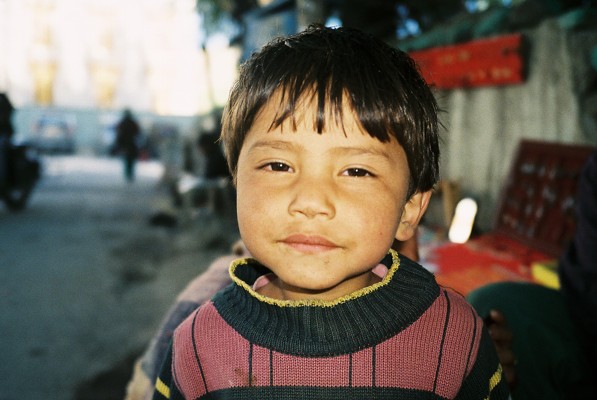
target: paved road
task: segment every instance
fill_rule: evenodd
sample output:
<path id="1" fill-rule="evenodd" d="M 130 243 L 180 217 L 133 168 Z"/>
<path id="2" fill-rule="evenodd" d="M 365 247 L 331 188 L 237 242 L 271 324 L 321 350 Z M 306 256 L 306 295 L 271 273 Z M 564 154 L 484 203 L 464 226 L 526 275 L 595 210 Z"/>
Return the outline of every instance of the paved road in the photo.
<path id="1" fill-rule="evenodd" d="M 148 222 L 151 215 L 168 204 L 168 197 L 157 185 L 161 170 L 158 164 L 144 163 L 139 165 L 137 181 L 126 185 L 121 176 L 120 163 L 115 159 L 102 159 L 54 157 L 44 160 L 44 177 L 34 192 L 28 208 L 22 213 L 10 213 L 0 204 L 0 389 L 0 400 L 34 399 L 78 400 L 100 398 L 93 386 L 94 378 L 137 355 L 149 340 L 175 296 L 189 280 L 201 271 L 217 256 L 228 250 L 236 235 L 233 219 L 198 218 L 185 227 L 169 228 L 151 226 Z M 124 391 L 120 381 L 102 382 L 117 393 Z"/>

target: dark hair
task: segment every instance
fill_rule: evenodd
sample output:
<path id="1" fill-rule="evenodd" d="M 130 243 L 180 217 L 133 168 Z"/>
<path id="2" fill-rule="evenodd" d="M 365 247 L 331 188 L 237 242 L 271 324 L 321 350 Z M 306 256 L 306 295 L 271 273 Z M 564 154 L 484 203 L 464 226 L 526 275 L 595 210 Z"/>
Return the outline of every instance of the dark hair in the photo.
<path id="1" fill-rule="evenodd" d="M 276 128 L 289 118 L 295 127 L 294 115 L 300 99 L 310 95 L 315 100 L 318 110 L 314 127 L 320 134 L 324 129 L 326 116 L 332 115 L 340 124 L 342 120 L 342 102 L 347 101 L 363 128 L 372 137 L 386 143 L 394 136 L 406 153 L 410 171 L 409 197 L 417 191 L 431 190 L 439 178 L 438 105 L 429 87 L 420 75 L 417 65 L 407 54 L 363 32 L 349 28 L 329 28 L 314 24 L 303 32 L 284 38 L 278 38 L 263 47 L 241 66 L 239 78 L 233 87 L 222 120 L 222 138 L 228 163 L 232 176 L 236 175 L 238 158 L 245 138 L 260 110 L 277 93 L 280 100 L 279 109 L 271 127 Z"/>

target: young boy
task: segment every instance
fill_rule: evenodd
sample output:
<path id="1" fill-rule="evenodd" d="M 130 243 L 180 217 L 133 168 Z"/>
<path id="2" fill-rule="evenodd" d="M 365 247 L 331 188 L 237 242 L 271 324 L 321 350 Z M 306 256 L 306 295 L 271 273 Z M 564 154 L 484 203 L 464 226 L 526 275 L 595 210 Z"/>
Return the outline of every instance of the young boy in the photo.
<path id="1" fill-rule="evenodd" d="M 252 258 L 235 261 L 229 269 L 233 282 L 187 318 L 175 331 L 172 347 L 156 383 L 154 398 L 307 399 L 390 399 L 507 398 L 507 389 L 495 351 L 481 320 L 463 298 L 438 286 L 430 272 L 390 248 L 395 241 L 409 240 L 425 210 L 438 175 L 437 103 L 409 56 L 357 30 L 314 26 L 299 34 L 270 43 L 243 65 L 223 118 L 222 138 L 237 191 L 237 212 L 241 236 Z"/>

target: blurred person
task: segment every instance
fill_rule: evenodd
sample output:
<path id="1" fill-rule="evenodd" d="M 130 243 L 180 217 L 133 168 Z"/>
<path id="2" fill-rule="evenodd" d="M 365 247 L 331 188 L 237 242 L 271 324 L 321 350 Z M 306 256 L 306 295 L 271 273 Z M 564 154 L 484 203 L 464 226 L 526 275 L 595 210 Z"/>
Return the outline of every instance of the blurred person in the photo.
<path id="1" fill-rule="evenodd" d="M 558 272 L 561 289 L 555 290 L 537 284 L 507 282 L 488 285 L 470 293 L 468 299 L 480 315 L 484 316 L 512 391 L 512 399 L 588 399 L 597 397 L 597 190 L 597 150 L 588 159 L 579 178 L 576 202 L 576 229 L 572 240 L 559 259 Z"/>
<path id="2" fill-rule="evenodd" d="M 31 151 L 28 145 L 13 143 L 12 139 L 15 132 L 12 121 L 12 117 L 15 110 L 6 93 L 0 93 L 0 199 L 4 201 L 9 210 L 14 211 L 22 210 L 26 205 L 33 189 L 40 177 L 41 171 L 41 165 L 36 153 Z"/>
<path id="3" fill-rule="evenodd" d="M 7 94 L 3 92 L 0 92 L 0 140 L 5 140 L 10 141 L 14 133 L 14 129 L 12 121 L 13 112 L 15 110 Z"/>
<path id="4" fill-rule="evenodd" d="M 3 92 L 0 92 L 0 191 L 7 180 L 9 164 L 9 156 L 8 154 L 14 132 L 14 128 L 12 122 L 12 117 L 14 110 L 14 108 L 7 94 Z"/>
<path id="5" fill-rule="evenodd" d="M 207 193 L 207 199 L 206 210 L 212 213 L 216 211 L 218 204 L 218 200 L 217 195 L 231 183 L 231 178 L 227 163 L 221 146 L 218 141 L 220 131 L 201 134 L 197 142 L 199 151 L 204 158 L 203 185 Z M 225 201 L 221 201 L 223 206 L 227 205 Z"/>
<path id="6" fill-rule="evenodd" d="M 121 119 L 116 126 L 115 151 L 123 157 L 124 175 L 125 179 L 129 182 L 135 181 L 135 170 L 136 162 L 139 156 L 139 144 L 141 136 L 140 126 L 129 109 L 125 109 Z"/>
<path id="7" fill-rule="evenodd" d="M 207 179 L 229 178 L 230 174 L 226 160 L 221 146 L 218 140 L 219 136 L 219 132 L 211 132 L 209 133 L 205 133 L 200 136 L 197 141 L 198 147 L 205 160 L 204 177 Z"/>
<path id="8" fill-rule="evenodd" d="M 182 206 L 184 219 L 191 219 L 195 216 L 200 215 L 206 216 L 213 215 L 217 212 L 221 214 L 234 209 L 232 197 L 230 193 L 232 187 L 230 173 L 219 139 L 220 129 L 218 128 L 200 134 L 196 141 L 196 146 L 200 159 L 200 167 L 191 173 L 185 173 L 179 178 L 174 197 L 174 203 Z"/>

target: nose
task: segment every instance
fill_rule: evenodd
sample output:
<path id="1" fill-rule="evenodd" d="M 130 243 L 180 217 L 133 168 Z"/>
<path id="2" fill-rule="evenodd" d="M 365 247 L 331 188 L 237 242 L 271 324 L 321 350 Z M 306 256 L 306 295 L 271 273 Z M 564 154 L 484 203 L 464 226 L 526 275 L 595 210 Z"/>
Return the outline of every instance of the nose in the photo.
<path id="1" fill-rule="evenodd" d="M 289 213 L 294 216 L 302 216 L 310 219 L 317 218 L 333 218 L 336 212 L 334 198 L 334 194 L 333 179 L 316 174 L 306 174 L 304 173 L 299 175 L 294 183 L 294 188 L 288 210 Z"/>

